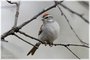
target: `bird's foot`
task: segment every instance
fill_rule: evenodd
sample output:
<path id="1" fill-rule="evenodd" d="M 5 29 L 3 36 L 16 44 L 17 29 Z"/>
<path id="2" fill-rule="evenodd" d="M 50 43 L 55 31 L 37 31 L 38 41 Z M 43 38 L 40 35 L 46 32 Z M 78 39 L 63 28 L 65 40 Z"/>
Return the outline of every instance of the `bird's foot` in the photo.
<path id="1" fill-rule="evenodd" d="M 53 43 L 49 43 L 49 46 L 52 47 L 53 45 Z"/>

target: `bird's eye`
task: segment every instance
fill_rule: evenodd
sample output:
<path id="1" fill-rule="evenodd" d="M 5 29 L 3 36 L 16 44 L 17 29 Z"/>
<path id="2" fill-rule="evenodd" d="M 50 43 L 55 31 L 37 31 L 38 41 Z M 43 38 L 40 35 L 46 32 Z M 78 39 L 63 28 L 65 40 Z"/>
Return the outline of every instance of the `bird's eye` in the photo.
<path id="1" fill-rule="evenodd" d="M 46 20 L 48 17 L 45 17 Z"/>

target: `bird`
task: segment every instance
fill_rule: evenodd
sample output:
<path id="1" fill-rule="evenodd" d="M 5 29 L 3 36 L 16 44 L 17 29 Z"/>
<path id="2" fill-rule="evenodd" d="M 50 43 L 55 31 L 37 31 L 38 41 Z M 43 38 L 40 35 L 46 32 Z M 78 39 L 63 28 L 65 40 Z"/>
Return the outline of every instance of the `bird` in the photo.
<path id="1" fill-rule="evenodd" d="M 45 12 L 42 17 L 42 21 L 43 23 L 40 28 L 38 35 L 38 39 L 44 42 L 46 46 L 48 43 L 50 47 L 51 45 L 52 47 L 53 42 L 58 38 L 60 30 L 60 27 L 58 23 L 54 20 L 52 15 L 51 15 L 46 12 Z M 34 55 L 34 54 L 41 44 L 41 42 L 37 42 L 33 48 L 28 52 L 27 57 L 29 54 Z M 37 47 L 37 48 L 36 49 L 36 47 Z"/>

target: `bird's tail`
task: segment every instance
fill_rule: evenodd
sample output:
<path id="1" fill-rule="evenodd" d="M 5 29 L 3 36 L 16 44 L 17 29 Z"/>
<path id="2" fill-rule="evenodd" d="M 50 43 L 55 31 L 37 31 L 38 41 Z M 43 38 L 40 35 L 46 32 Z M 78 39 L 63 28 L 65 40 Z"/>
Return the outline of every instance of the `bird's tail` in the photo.
<path id="1" fill-rule="evenodd" d="M 40 45 L 41 43 L 36 43 L 35 46 L 28 52 L 27 57 L 30 54 L 33 55 Z M 35 46 L 37 46 L 35 47 Z M 36 47 L 37 47 L 37 48 Z"/>

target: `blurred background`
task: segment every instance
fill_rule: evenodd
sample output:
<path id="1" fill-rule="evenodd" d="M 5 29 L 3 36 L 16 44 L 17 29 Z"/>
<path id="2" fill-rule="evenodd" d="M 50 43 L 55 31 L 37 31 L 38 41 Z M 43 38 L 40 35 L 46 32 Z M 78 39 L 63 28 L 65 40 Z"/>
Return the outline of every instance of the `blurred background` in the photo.
<path id="1" fill-rule="evenodd" d="M 53 46 L 53 47 L 41 45 L 34 55 L 32 57 L 31 55 L 27 56 L 27 54 L 30 50 L 33 47 L 24 42 L 18 39 L 17 37 L 13 36 L 9 35 L 11 36 L 6 37 L 6 40 L 10 41 L 8 43 L 4 42 L 1 42 L 1 58 L 4 59 L 12 58 L 13 60 L 13 58 L 26 59 L 30 58 L 35 59 L 37 58 L 42 59 L 76 59 L 76 57 L 69 51 L 64 47 L 62 46 Z M 18 25 L 22 24 L 23 22 L 27 21 L 40 12 L 45 9 L 53 5 L 55 3 L 52 1 L 21 1 L 20 3 L 20 7 L 18 21 Z M 54 8 L 48 11 L 48 13 L 52 15 L 54 17 L 54 21 L 55 20 L 59 23 L 60 27 L 60 33 L 58 39 L 53 42 L 55 43 L 59 43 L 70 44 L 68 43 L 77 44 L 81 44 L 78 39 L 70 28 L 67 21 L 65 19 L 61 14 L 61 13 L 57 7 L 55 8 Z M 65 9 L 61 6 L 60 6 L 63 11 L 67 17 L 69 19 L 70 23 L 75 31 L 81 39 L 85 42 L 89 43 L 89 25 L 81 19 L 81 18 Z M 14 4 L 10 4 L 5 1 L 2 1 L 1 4 L 1 34 L 2 34 L 7 31 L 11 29 L 11 28 L 14 24 L 15 15 L 16 11 L 16 6 Z M 88 20 L 89 20 L 89 2 L 87 1 L 66 1 L 61 4 L 63 4 L 68 7 L 74 11 L 78 13 L 83 14 L 84 17 Z M 42 23 L 41 19 L 42 15 L 40 16 L 36 19 L 25 26 L 20 30 L 30 35 L 31 36 L 38 38 L 38 34 L 40 27 L 42 24 Z M 89 50 L 88 48 L 78 47 L 74 47 L 74 46 L 69 48 L 77 55 L 81 58 L 84 59 L 88 59 L 89 57 Z M 25 40 L 30 42 L 34 44 L 38 41 L 36 41 L 34 40 L 26 37 L 18 33 L 17 34 L 21 37 L 25 39 Z"/>

